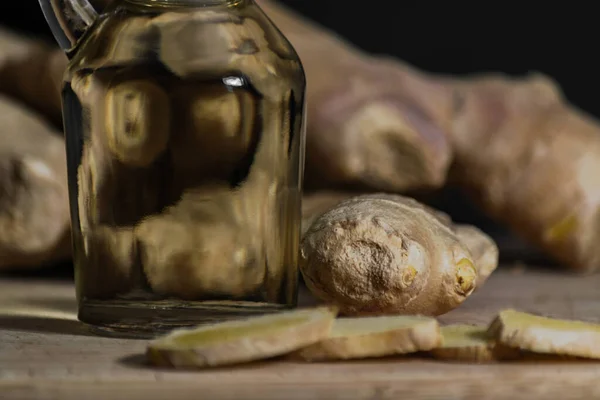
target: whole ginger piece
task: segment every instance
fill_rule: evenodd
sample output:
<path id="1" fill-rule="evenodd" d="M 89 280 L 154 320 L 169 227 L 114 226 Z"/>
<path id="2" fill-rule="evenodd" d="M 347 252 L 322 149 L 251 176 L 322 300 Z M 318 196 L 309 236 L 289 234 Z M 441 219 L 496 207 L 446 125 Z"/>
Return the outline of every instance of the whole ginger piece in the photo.
<path id="1" fill-rule="evenodd" d="M 66 160 L 64 143 L 58 132 L 36 115 L 8 98 L 0 95 L 0 269 L 17 268 L 37 268 L 42 264 L 67 259 L 70 253 L 69 217 Z"/>
<path id="2" fill-rule="evenodd" d="M 0 269 L 37 268 L 43 265 L 68 259 L 71 253 L 66 161 L 64 143 L 59 130 L 50 124 L 60 122 L 61 105 L 60 92 L 61 77 L 67 60 L 63 52 L 39 40 L 26 37 L 0 27 L 0 121 Z"/>
<path id="3" fill-rule="evenodd" d="M 444 215 L 439 215 L 411 198 L 386 194 L 372 194 L 354 197 L 338 204 L 315 220 L 302 239 L 300 268 L 307 286 L 316 297 L 339 308 L 341 314 L 350 315 L 419 314 L 432 316 L 444 314 L 460 305 L 475 289 L 478 277 L 475 258 L 449 225 Z"/>
<path id="4" fill-rule="evenodd" d="M 437 92 L 446 93 L 446 87 L 427 78 L 416 70 L 383 58 L 369 56 L 333 34 L 270 0 L 259 0 L 258 4 L 290 41 L 301 58 L 309 84 L 307 95 L 308 118 L 306 148 L 306 188 L 356 188 L 360 190 L 398 192 L 441 187 L 445 182 L 452 155 L 448 133 L 453 104 Z"/>
<path id="5" fill-rule="evenodd" d="M 456 154 L 452 178 L 468 191 L 489 215 L 509 225 L 514 231 L 535 244 L 564 265 L 574 270 L 591 272 L 600 269 L 600 196 L 600 127 L 597 120 L 571 106 L 562 95 L 557 84 L 543 75 L 536 74 L 521 78 L 510 78 L 499 75 L 488 75 L 462 81 L 448 81 L 460 94 L 460 105 L 453 126 L 453 142 Z"/>
<path id="6" fill-rule="evenodd" d="M 499 259 L 499 250 L 494 240 L 481 230 L 475 226 L 463 224 L 454 224 L 449 216 L 437 210 L 421 205 L 424 208 L 434 216 L 438 218 L 440 222 L 452 229 L 454 233 L 467 247 L 474 259 L 478 272 L 476 290 L 481 287 L 498 265 Z M 358 195 L 356 193 L 344 192 L 323 191 L 304 195 L 302 203 L 302 233 L 305 234 L 315 220 L 323 214 L 337 205 Z M 385 195 L 393 200 L 396 196 Z"/>

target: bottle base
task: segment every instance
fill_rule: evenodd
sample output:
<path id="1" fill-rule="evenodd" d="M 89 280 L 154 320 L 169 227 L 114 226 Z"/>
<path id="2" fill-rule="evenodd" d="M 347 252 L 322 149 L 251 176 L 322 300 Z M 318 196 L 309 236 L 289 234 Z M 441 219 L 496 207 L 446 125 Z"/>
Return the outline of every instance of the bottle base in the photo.
<path id="1" fill-rule="evenodd" d="M 295 306 L 287 305 L 239 301 L 210 301 L 192 302 L 177 300 L 147 301 L 96 300 L 83 300 L 79 306 L 78 319 L 85 324 L 88 330 L 94 334 L 101 336 L 140 339 L 152 339 L 165 334 L 174 329 L 189 327 L 258 315 L 280 312 L 293 308 Z"/>

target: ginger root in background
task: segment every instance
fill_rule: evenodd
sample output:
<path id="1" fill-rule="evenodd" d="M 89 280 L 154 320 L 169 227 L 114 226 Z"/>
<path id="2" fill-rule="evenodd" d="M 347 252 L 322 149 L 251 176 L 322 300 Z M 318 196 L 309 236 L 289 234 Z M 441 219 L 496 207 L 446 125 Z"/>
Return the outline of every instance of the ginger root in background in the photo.
<path id="1" fill-rule="evenodd" d="M 69 218 L 66 159 L 64 143 L 59 133 L 51 126 L 36 114 L 22 107 L 19 103 L 0 95 L 0 269 L 11 268 L 35 268 L 46 264 L 50 260 L 65 257 L 70 253 Z"/>
<path id="2" fill-rule="evenodd" d="M 346 188 L 350 170 L 362 191 L 372 191 L 384 188 L 388 191 L 407 192 L 425 187 L 436 188 L 447 180 L 458 184 L 494 219 L 512 228 L 513 232 L 539 247 L 566 267 L 583 272 L 596 271 L 600 266 L 600 213 L 600 123 L 577 109 L 563 97 L 557 83 L 539 73 L 516 79 L 500 74 L 488 74 L 460 79 L 423 73 L 397 60 L 368 55 L 272 1 L 258 0 L 260 4 L 296 48 L 307 70 L 309 116 L 307 147 L 307 189 L 311 188 L 326 166 L 322 164 L 321 155 L 330 155 L 327 188 Z M 420 180 L 420 184 L 396 185 L 420 175 L 418 171 L 440 171 L 442 182 Z M 411 125 L 411 138 L 422 138 L 406 145 L 407 123 L 396 123 L 400 120 L 421 122 Z M 434 162 L 447 159 L 439 155 L 440 147 L 452 162 L 447 169 Z M 383 103 L 387 112 L 369 113 Z M 401 103 L 410 105 L 407 110 L 389 108 Z M 354 119 L 354 125 L 336 125 L 336 121 L 349 121 Z M 438 154 L 433 160 L 417 155 Z M 335 162 L 348 168 L 333 168 Z M 392 174 L 382 173 L 392 165 Z M 372 119 L 365 123 L 365 115 L 372 115 Z M 346 171 L 332 177 L 332 171 Z"/>
<path id="3" fill-rule="evenodd" d="M 381 192 L 409 194 L 424 190 L 434 191 L 455 182 L 488 214 L 540 248 L 567 267 L 577 271 L 595 271 L 600 265 L 600 249 L 595 245 L 600 227 L 600 219 L 597 215 L 600 187 L 600 124 L 568 103 L 555 82 L 538 74 L 519 78 L 490 74 L 460 79 L 424 73 L 398 60 L 366 54 L 328 31 L 271 1 L 259 0 L 259 4 L 295 47 L 303 61 L 308 81 L 308 123 L 305 186 L 314 195 L 325 189 L 342 199 L 348 194 Z M 60 71 L 67 63 L 60 49 L 2 30 L 0 34 L 0 91 L 20 101 L 22 105 L 53 121 L 60 120 Z M 0 213 L 15 215 L 24 206 L 30 216 L 42 214 L 53 223 L 40 223 L 39 231 L 22 237 L 23 254 L 9 263 L 2 263 L 3 268 L 40 265 L 64 257 L 62 252 L 30 250 L 26 244 L 37 236 L 51 243 L 59 243 L 51 239 L 59 235 L 47 227 L 68 225 L 68 215 L 64 213 L 45 213 L 48 201 L 34 201 L 27 203 L 4 202 Z M 15 136 L 31 130 L 24 118 L 7 128 Z M 0 258 L 8 261 L 10 239 L 3 236 L 0 240 Z M 33 152 L 6 140 L 11 153 L 24 157 Z M 474 263 L 492 265 L 497 254 L 491 252 Z M 14 187 L 5 180 L 0 183 L 2 192 L 12 193 Z M 66 185 L 58 185 L 59 199 L 67 198 Z M 330 207 L 318 208 L 319 213 L 312 213 L 312 222 Z M 61 141 L 50 130 L 41 135 Z M 33 181 L 32 193 L 43 184 Z M 10 158 L 2 155 L 0 165 L 6 164 Z M 62 180 L 66 184 L 66 174 L 63 170 Z M 478 266 L 479 273 L 487 268 Z"/>
<path id="4" fill-rule="evenodd" d="M 510 79 L 497 75 L 488 75 L 457 82 L 450 81 L 461 96 L 452 130 L 456 161 L 451 178 L 465 189 L 489 215 L 511 227 L 514 231 L 537 245 L 563 265 L 582 272 L 596 271 L 600 266 L 600 128 L 595 119 L 568 104 L 555 83 L 547 77 L 534 75 L 518 79 Z"/>

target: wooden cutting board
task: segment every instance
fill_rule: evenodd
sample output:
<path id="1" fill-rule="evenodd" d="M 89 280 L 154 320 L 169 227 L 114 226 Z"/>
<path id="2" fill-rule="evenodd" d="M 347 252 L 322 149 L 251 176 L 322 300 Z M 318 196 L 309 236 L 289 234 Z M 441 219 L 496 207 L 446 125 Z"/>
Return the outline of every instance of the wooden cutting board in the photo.
<path id="1" fill-rule="evenodd" d="M 146 341 L 103 338 L 90 335 L 75 319 L 74 288 L 70 282 L 51 282 L 0 278 L 0 399 L 163 399 L 332 399 L 336 398 L 367 399 L 539 399 L 587 399 L 600 398 L 600 362 L 538 361 L 484 365 L 461 364 L 422 359 L 393 359 L 313 364 L 278 361 L 263 362 L 232 368 L 194 372 L 177 372 L 154 369 L 144 364 L 143 355 Z M 600 322 L 600 276 L 574 276 L 546 269 L 502 267 L 483 288 L 458 309 L 440 318 L 441 323 L 488 323 L 498 310 L 508 307 L 565 318 L 575 318 Z M 313 301 L 303 293 L 302 306 Z"/>

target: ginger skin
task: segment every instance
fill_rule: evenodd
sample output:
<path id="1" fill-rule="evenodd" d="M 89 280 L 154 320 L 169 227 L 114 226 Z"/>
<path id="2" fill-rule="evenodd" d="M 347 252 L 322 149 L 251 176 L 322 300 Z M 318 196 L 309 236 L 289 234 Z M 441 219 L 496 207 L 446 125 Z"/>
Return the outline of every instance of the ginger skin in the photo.
<path id="1" fill-rule="evenodd" d="M 309 82 L 307 94 L 308 119 L 306 146 L 306 187 L 311 189 L 348 188 L 371 191 L 404 192 L 419 189 L 440 188 L 445 182 L 452 155 L 449 138 L 447 134 L 453 105 L 445 99 L 440 104 L 438 92 L 446 92 L 445 86 L 426 78 L 416 70 L 380 57 L 370 56 L 328 31 L 290 11 L 275 1 L 259 0 L 258 4 L 292 44 L 300 56 Z"/>
<path id="2" fill-rule="evenodd" d="M 70 239 L 66 159 L 64 144 L 59 132 L 36 114 L 8 98 L 0 95 L 0 270 L 18 268 L 38 268 L 42 265 L 68 259 L 71 250 Z"/>
<path id="3" fill-rule="evenodd" d="M 563 96 L 557 84 L 543 75 L 535 74 L 522 78 L 510 78 L 499 75 L 488 75 L 452 83 L 460 95 L 460 104 L 453 128 L 453 142 L 457 157 L 451 178 L 462 186 L 489 215 L 506 224 L 515 232 L 537 246 L 565 266 L 579 272 L 592 272 L 600 269 L 600 249 L 597 245 L 600 240 L 600 177 L 600 129 L 597 121 L 569 104 Z"/>
<path id="4" fill-rule="evenodd" d="M 303 237 L 301 247 L 300 269 L 307 286 L 316 297 L 339 307 L 341 314 L 352 315 L 418 314 L 432 316 L 444 314 L 460 305 L 476 289 L 477 271 L 473 257 L 467 248 L 441 218 L 413 199 L 397 195 L 372 194 L 355 197 L 340 203 L 316 219 Z"/>
<path id="5" fill-rule="evenodd" d="M 478 274 L 477 279 L 476 290 L 482 287 L 485 282 L 497 267 L 499 262 L 499 250 L 497 245 L 493 239 L 477 227 L 465 224 L 454 224 L 451 218 L 446 214 L 430 207 L 420 204 L 422 208 L 430 213 L 450 229 L 468 249 L 473 257 Z M 302 202 L 302 233 L 304 235 L 316 219 L 326 212 L 342 202 L 359 195 L 351 192 L 319 191 L 304 196 Z M 392 200 L 398 197 L 394 195 L 388 195 L 378 194 L 380 198 L 387 197 Z M 361 195 L 368 195 L 364 193 Z"/>
<path id="6" fill-rule="evenodd" d="M 600 251 L 596 245 L 600 239 L 600 196 L 600 180 L 597 173 L 600 167 L 600 122 L 568 102 L 557 83 L 545 75 L 536 73 L 520 78 L 511 78 L 498 74 L 490 74 L 459 80 L 430 76 L 431 80 L 446 83 L 447 93 L 437 92 L 441 97 L 454 98 L 456 109 L 449 132 L 454 154 L 452 167 L 449 172 L 449 180 L 463 189 L 487 215 L 507 226 L 516 234 L 543 251 L 566 268 L 579 273 L 592 273 L 600 269 Z M 497 258 L 493 253 L 487 253 L 489 258 Z"/>

